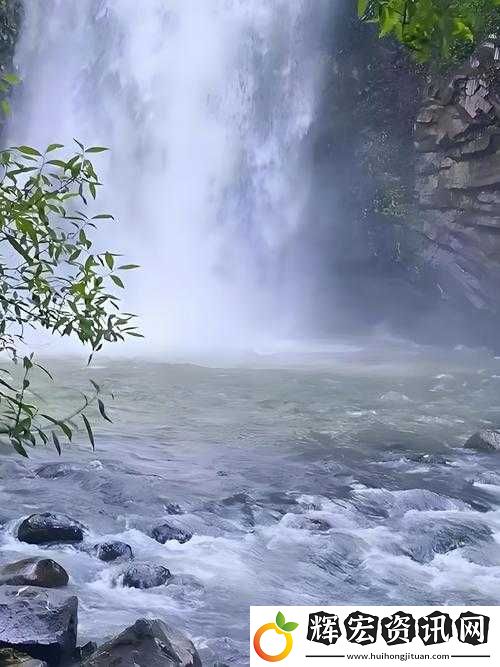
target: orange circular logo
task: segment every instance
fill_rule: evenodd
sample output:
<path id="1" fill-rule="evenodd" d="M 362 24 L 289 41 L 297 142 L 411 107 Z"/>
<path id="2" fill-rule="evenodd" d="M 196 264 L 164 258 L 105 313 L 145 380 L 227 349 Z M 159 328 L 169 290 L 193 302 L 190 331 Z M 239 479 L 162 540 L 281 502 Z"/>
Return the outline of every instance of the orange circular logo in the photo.
<path id="1" fill-rule="evenodd" d="M 253 643 L 254 650 L 260 658 L 268 662 L 277 662 L 285 659 L 290 653 L 293 647 L 293 639 L 291 632 L 297 628 L 299 624 L 292 622 L 286 622 L 283 613 L 279 611 L 276 617 L 276 622 L 272 622 L 262 625 L 256 632 L 254 636 Z M 273 655 L 266 653 L 261 646 L 261 640 L 264 634 L 271 631 L 284 636 L 286 641 L 285 647 L 280 653 Z"/>

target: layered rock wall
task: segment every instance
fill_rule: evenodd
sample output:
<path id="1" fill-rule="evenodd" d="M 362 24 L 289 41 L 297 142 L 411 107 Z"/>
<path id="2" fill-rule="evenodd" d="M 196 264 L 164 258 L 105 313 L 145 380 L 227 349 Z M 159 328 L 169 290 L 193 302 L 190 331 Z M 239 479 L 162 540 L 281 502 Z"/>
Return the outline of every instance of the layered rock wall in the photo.
<path id="1" fill-rule="evenodd" d="M 439 270 L 444 296 L 463 297 L 476 308 L 500 311 L 500 42 L 488 41 L 471 59 L 452 74 L 429 86 L 424 104 L 417 117 L 415 130 L 417 203 L 421 213 L 424 233 L 432 241 L 427 252 L 429 258 Z"/>

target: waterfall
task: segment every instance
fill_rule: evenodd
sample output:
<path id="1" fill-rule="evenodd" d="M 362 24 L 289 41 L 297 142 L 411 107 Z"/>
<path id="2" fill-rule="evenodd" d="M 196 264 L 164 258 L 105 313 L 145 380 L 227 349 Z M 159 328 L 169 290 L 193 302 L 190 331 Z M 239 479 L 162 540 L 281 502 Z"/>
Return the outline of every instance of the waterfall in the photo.
<path id="1" fill-rule="evenodd" d="M 287 263 L 288 252 L 306 221 L 311 172 L 308 136 L 314 117 L 320 70 L 318 36 L 326 3 L 322 0 L 203 0 L 26 0 L 24 25 L 15 58 L 23 84 L 15 99 L 8 141 L 43 146 L 56 140 L 69 145 L 74 136 L 86 144 L 106 145 L 112 150 L 96 163 L 104 185 L 98 200 L 100 210 L 112 212 L 120 223 L 106 223 L 97 235 L 100 246 L 125 253 L 128 260 L 142 265 L 141 270 L 129 275 L 124 306 L 139 314 L 150 349 L 209 347 L 249 348 L 270 337 L 292 335 L 301 310 L 292 285 L 297 280 Z"/>

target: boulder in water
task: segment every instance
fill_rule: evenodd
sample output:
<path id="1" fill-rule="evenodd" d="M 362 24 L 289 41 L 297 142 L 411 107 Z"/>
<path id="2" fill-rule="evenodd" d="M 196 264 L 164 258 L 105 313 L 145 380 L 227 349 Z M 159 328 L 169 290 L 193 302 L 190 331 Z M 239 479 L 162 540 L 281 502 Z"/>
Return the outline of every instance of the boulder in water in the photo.
<path id="1" fill-rule="evenodd" d="M 0 648 L 10 648 L 18 650 L 40 660 L 45 661 L 50 665 L 56 665 L 73 655 L 76 646 L 77 630 L 77 615 L 78 599 L 58 591 L 33 587 L 20 588 L 13 586 L 3 586 L 0 590 Z"/>
<path id="2" fill-rule="evenodd" d="M 145 589 L 156 587 L 165 584 L 172 576 L 169 570 L 165 567 L 161 565 L 152 563 L 137 563 L 128 567 L 123 574 L 123 586 L 134 588 Z"/>
<path id="3" fill-rule="evenodd" d="M 484 429 L 475 433 L 465 444 L 465 448 L 474 449 L 478 451 L 489 452 L 500 451 L 500 431 L 493 429 Z"/>
<path id="4" fill-rule="evenodd" d="M 118 560 L 129 560 L 133 558 L 133 553 L 130 545 L 121 541 L 111 541 L 95 545 L 94 550 L 98 558 L 104 562 L 108 562 Z"/>
<path id="5" fill-rule="evenodd" d="M 54 588 L 66 586 L 69 580 L 68 574 L 64 568 L 52 559 L 33 557 L 14 562 L 6 565 L 0 568 L 0 584 L 4 585 L 31 586 L 50 588 Z"/>
<path id="6" fill-rule="evenodd" d="M 151 536 L 157 541 L 164 545 L 168 541 L 175 540 L 182 544 L 184 544 L 192 538 L 192 534 L 180 528 L 179 528 L 166 523 L 155 527 L 152 531 Z"/>
<path id="7" fill-rule="evenodd" d="M 68 516 L 63 514 L 44 512 L 46 513 L 34 514 L 23 520 L 18 529 L 18 540 L 32 544 L 41 544 L 65 542 L 81 542 L 84 536 L 85 526 Z"/>
<path id="8" fill-rule="evenodd" d="M 47 663 L 34 658 L 26 654 L 11 648 L 0 649 L 0 665 L 3 667 L 47 667 Z"/>
<path id="9" fill-rule="evenodd" d="M 82 667 L 108 667 L 113 664 L 121 667 L 192 667 L 201 667 L 202 663 L 198 653 L 192 642 L 183 634 L 160 620 L 139 619 L 133 625 L 126 629 L 119 635 L 103 645 L 82 663 Z"/>

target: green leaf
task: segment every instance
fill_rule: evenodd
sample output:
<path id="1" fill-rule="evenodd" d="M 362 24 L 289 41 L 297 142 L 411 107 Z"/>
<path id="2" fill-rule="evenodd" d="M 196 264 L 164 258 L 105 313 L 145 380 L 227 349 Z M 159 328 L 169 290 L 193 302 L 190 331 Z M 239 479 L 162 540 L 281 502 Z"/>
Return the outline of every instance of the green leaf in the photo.
<path id="1" fill-rule="evenodd" d="M 90 424 L 87 418 L 83 413 L 82 415 L 82 419 L 86 428 L 89 439 L 90 442 L 93 450 L 95 450 L 95 442 L 93 432 Z"/>
<path id="2" fill-rule="evenodd" d="M 115 284 L 121 288 L 124 288 L 124 285 L 122 281 L 119 277 L 115 275 L 111 275 L 110 277 Z"/>
<path id="3" fill-rule="evenodd" d="M 89 381 L 93 386 L 97 394 L 101 393 L 101 389 L 100 387 L 94 380 L 90 379 Z"/>
<path id="4" fill-rule="evenodd" d="M 61 448 L 59 440 L 55 432 L 52 432 L 52 436 L 54 444 L 55 447 L 60 457 L 61 453 Z"/>
<path id="5" fill-rule="evenodd" d="M 29 458 L 29 457 L 25 449 L 19 440 L 15 439 L 12 439 L 11 442 L 15 450 L 21 455 L 27 458 Z"/>
<path id="6" fill-rule="evenodd" d="M 17 85 L 20 83 L 20 78 L 16 75 L 12 73 L 6 73 L 2 75 L 2 79 L 8 83 L 12 86 Z"/>
<path id="7" fill-rule="evenodd" d="M 365 15 L 368 5 L 369 0 L 358 0 L 358 16 L 361 18 Z"/>
<path id="8" fill-rule="evenodd" d="M 98 405 L 99 411 L 102 417 L 107 421 L 111 423 L 112 423 L 112 421 L 108 416 L 105 411 L 105 408 L 103 403 L 101 399 L 98 399 Z"/>
<path id="9" fill-rule="evenodd" d="M 295 630 L 298 626 L 299 624 L 295 622 L 288 622 L 284 624 L 281 629 L 285 631 L 286 632 L 291 632 Z"/>
<path id="10" fill-rule="evenodd" d="M 72 439 L 72 431 L 68 425 L 63 422 L 59 422 L 59 425 L 61 429 L 65 434 L 67 438 L 71 441 Z"/>
<path id="11" fill-rule="evenodd" d="M 37 150 L 29 146 L 23 145 L 18 147 L 18 150 L 22 153 L 26 155 L 34 156 L 38 156 L 41 157 L 41 153 Z"/>
<path id="12" fill-rule="evenodd" d="M 285 622 L 285 618 L 282 612 L 280 611 L 279 611 L 276 617 L 276 626 L 277 624 L 278 628 L 283 629 L 283 627 L 286 621 Z"/>
<path id="13" fill-rule="evenodd" d="M 98 153 L 109 150 L 107 147 L 104 147 L 97 146 L 89 148 L 85 151 L 88 153 Z"/>
<path id="14" fill-rule="evenodd" d="M 51 160 L 47 161 L 47 164 L 49 164 L 63 168 L 63 169 L 66 168 L 66 164 L 64 161 L 56 159 Z"/>
<path id="15" fill-rule="evenodd" d="M 48 153 L 53 151 L 54 150 L 65 147 L 61 144 L 57 143 L 53 143 L 48 145 L 45 152 Z"/>
<path id="16" fill-rule="evenodd" d="M 127 265 L 122 265 L 118 267 L 118 270 L 130 270 L 138 268 L 140 268 L 140 265 L 132 264 L 125 264 Z"/>
<path id="17" fill-rule="evenodd" d="M 114 259 L 111 253 L 107 252 L 105 254 L 105 260 L 107 265 L 109 269 L 113 269 L 114 265 Z"/>
<path id="18" fill-rule="evenodd" d="M 11 112 L 11 108 L 9 103 L 6 99 L 2 99 L 0 102 L 0 106 L 4 115 L 8 116 Z"/>

